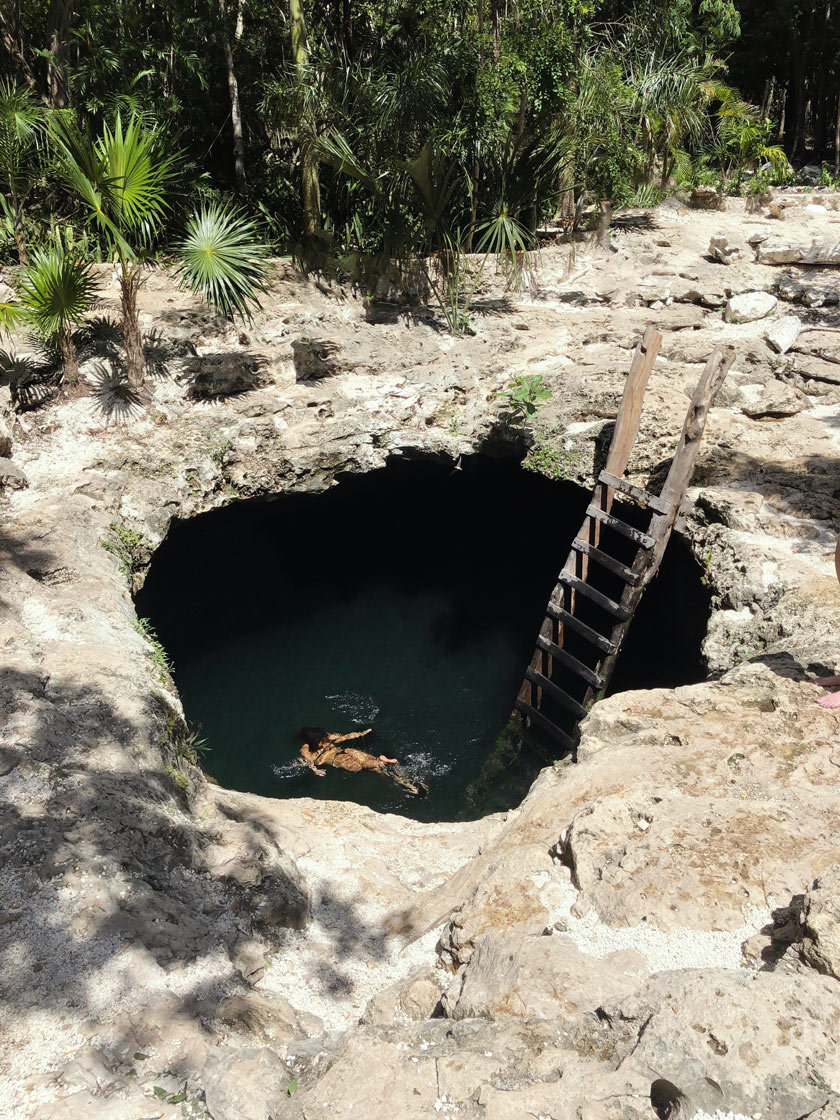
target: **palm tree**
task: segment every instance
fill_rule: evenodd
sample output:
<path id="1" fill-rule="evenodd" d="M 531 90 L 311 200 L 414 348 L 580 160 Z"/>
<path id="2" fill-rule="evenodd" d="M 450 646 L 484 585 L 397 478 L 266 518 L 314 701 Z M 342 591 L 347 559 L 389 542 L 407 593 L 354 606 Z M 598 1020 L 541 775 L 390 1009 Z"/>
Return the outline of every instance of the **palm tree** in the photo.
<path id="1" fill-rule="evenodd" d="M 81 322 L 94 303 L 96 296 L 96 283 L 89 265 L 67 254 L 60 244 L 49 249 L 37 251 L 29 264 L 22 269 L 17 280 L 20 317 L 34 326 L 38 334 L 49 346 L 57 348 L 61 356 L 65 380 L 73 384 L 78 378 L 78 364 L 72 329 Z"/>
<path id="2" fill-rule="evenodd" d="M 7 80 L 0 80 L 0 185 L 4 193 L 0 196 L 0 207 L 12 231 L 16 243 L 20 264 L 28 264 L 28 257 L 24 235 L 23 216 L 25 203 L 35 181 L 37 166 L 37 153 L 44 130 L 45 120 L 44 111 L 29 88 L 15 85 Z"/>
<path id="3" fill-rule="evenodd" d="M 54 129 L 66 182 L 86 207 L 92 224 L 105 235 L 118 262 L 127 380 L 135 391 L 144 385 L 145 364 L 137 301 L 142 281 L 142 265 L 150 255 L 171 210 L 170 195 L 175 181 L 177 156 L 166 154 L 161 130 L 132 115 L 125 127 L 118 113 L 112 126 L 105 125 L 98 139 L 91 140 L 72 125 L 60 120 Z M 266 249 L 258 241 L 255 228 L 239 211 L 212 204 L 191 217 L 181 251 L 180 275 L 183 283 L 226 314 L 248 314 L 266 288 L 267 274 Z"/>

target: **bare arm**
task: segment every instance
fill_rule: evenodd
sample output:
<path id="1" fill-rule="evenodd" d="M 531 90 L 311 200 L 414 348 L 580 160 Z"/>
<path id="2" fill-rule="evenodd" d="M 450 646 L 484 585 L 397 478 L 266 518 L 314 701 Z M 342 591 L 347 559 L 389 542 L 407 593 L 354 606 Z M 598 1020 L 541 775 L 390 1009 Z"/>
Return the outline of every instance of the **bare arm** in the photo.
<path id="1" fill-rule="evenodd" d="M 314 773 L 319 776 L 325 776 L 325 770 L 317 768 L 316 760 L 308 744 L 305 743 L 300 750 L 300 756 L 308 768 Z"/>
<path id="2" fill-rule="evenodd" d="M 344 734 L 334 736 L 332 742 L 342 742 L 355 739 L 362 738 L 371 733 L 372 728 L 369 728 L 364 731 Z"/>

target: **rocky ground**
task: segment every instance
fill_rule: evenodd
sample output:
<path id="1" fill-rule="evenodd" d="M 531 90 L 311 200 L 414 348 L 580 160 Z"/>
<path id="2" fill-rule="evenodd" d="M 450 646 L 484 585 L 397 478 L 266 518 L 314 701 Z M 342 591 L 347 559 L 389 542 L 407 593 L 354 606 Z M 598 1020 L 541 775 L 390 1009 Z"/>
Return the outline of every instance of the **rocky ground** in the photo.
<path id="1" fill-rule="evenodd" d="M 199 309 L 161 272 L 151 274 L 142 296 L 152 369 L 146 398 L 127 398 L 115 377 L 114 282 L 105 268 L 106 298 L 75 390 L 52 398 L 23 339 L 0 357 L 7 415 L 0 432 L 2 511 L 0 734 L 0 1116 L 98 1120 L 465 1117 L 498 1120 L 734 1114 L 774 1120 L 840 1116 L 840 759 L 836 716 L 817 707 L 810 675 L 840 662 L 840 591 L 833 573 L 840 449 L 840 203 L 821 194 L 779 197 L 762 211 L 691 212 L 666 204 L 615 229 L 612 253 L 585 244 L 546 247 L 527 291 L 510 293 L 494 280 L 478 296 L 472 336 L 454 342 L 431 316 L 299 276 L 281 262 L 267 308 L 250 326 L 233 328 Z M 739 354 L 708 427 L 685 527 L 714 597 L 706 649 L 713 680 L 684 689 L 626 693 L 597 704 L 585 726 L 578 763 L 544 771 L 519 810 L 471 824 L 423 825 L 349 804 L 269 800 L 214 788 L 195 765 L 177 694 L 136 624 L 130 593 L 171 520 L 246 497 L 329 487 L 342 472 L 372 470 L 396 455 L 432 455 L 453 462 L 477 449 L 516 450 L 499 420 L 499 391 L 519 374 L 541 373 L 554 394 L 526 440 L 531 467 L 588 485 L 614 419 L 633 348 L 651 323 L 666 335 L 629 474 L 650 488 L 660 482 L 706 356 L 720 343 Z"/>

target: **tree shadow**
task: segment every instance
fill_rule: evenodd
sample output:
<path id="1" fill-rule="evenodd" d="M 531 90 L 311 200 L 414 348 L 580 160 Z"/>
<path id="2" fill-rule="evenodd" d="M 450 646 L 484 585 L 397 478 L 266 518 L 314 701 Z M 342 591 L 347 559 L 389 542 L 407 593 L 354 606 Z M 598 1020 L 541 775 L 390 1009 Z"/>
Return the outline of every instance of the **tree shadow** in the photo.
<path id="1" fill-rule="evenodd" d="M 44 351 L 34 354 L 19 354 L 0 349 L 0 384 L 10 387 L 13 406 L 19 411 L 29 411 L 39 407 L 56 396 L 59 386 L 58 375 L 59 371 L 58 364 L 53 356 Z"/>
<path id="2" fill-rule="evenodd" d="M 193 400 L 207 402 L 221 401 L 265 387 L 269 380 L 267 372 L 267 358 L 263 353 L 248 351 L 229 351 L 221 353 L 190 357 L 184 360 L 178 380 L 187 385 L 187 393 Z"/>
<path id="3" fill-rule="evenodd" d="M 127 372 L 121 358 L 113 358 L 109 361 L 101 360 L 96 362 L 85 372 L 91 386 L 91 393 L 95 410 L 103 419 L 125 425 L 142 414 L 144 399 L 128 382 Z"/>

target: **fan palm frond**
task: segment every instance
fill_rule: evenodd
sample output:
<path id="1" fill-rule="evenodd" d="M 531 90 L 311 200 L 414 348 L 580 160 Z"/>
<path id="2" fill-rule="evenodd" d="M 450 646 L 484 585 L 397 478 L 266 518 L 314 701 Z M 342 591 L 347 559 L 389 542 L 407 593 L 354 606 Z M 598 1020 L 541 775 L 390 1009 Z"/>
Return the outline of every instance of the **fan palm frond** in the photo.
<path id="1" fill-rule="evenodd" d="M 268 249 L 259 238 L 256 227 L 241 211 L 221 205 L 204 206 L 189 219 L 184 239 L 178 247 L 179 265 L 177 273 L 180 283 L 229 316 L 238 313 L 249 319 L 252 308 L 260 306 L 259 296 L 267 291 L 269 272 L 267 259 Z"/>
<path id="2" fill-rule="evenodd" d="M 35 252 L 30 264 L 21 270 L 18 286 L 21 313 L 36 329 L 41 337 L 50 344 L 57 342 L 75 324 L 80 323 L 95 301 L 97 285 L 89 265 L 68 255 L 59 247 Z"/>

